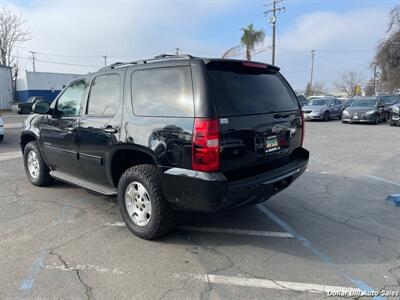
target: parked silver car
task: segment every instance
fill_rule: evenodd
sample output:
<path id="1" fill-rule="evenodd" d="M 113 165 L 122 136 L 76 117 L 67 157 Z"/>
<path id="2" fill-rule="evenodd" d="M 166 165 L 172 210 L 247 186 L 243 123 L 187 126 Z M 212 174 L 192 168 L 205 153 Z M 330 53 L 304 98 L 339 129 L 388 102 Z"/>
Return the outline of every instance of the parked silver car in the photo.
<path id="1" fill-rule="evenodd" d="M 337 118 L 341 118 L 342 108 L 342 102 L 336 98 L 330 97 L 324 98 L 316 98 L 309 100 L 307 104 L 301 108 L 303 112 L 305 120 L 312 120 L 312 119 L 328 121 L 330 119 L 335 117 Z"/>

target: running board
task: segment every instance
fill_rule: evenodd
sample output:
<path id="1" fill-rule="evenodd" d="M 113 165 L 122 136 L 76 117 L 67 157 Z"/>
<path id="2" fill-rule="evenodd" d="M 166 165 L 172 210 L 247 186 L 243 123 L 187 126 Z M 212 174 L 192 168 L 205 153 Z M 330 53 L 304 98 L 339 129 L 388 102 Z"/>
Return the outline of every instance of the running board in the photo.
<path id="1" fill-rule="evenodd" d="M 50 174 L 51 176 L 64 182 L 88 189 L 104 195 L 110 196 L 117 195 L 117 189 L 115 188 L 108 187 L 100 184 L 94 183 L 85 179 L 79 178 L 75 176 L 70 175 L 63 172 L 57 171 L 51 171 Z"/>

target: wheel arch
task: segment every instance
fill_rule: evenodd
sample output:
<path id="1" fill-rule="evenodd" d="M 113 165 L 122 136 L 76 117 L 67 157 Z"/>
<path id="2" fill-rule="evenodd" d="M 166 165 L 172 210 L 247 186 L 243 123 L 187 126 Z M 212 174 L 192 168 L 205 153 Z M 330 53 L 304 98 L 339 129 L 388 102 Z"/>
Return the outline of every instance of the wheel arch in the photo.
<path id="1" fill-rule="evenodd" d="M 20 145 L 22 153 L 24 152 L 24 149 L 27 144 L 32 141 L 38 141 L 38 139 L 36 135 L 32 132 L 28 131 L 24 131 L 21 133 L 20 140 Z"/>
<path id="2" fill-rule="evenodd" d="M 107 172 L 110 183 L 111 181 L 116 188 L 118 185 L 119 179 L 126 170 L 133 166 L 143 164 L 148 164 L 158 166 L 160 165 L 158 160 L 156 156 L 149 150 L 144 147 L 133 145 L 123 145 L 115 147 L 110 153 L 108 161 Z"/>

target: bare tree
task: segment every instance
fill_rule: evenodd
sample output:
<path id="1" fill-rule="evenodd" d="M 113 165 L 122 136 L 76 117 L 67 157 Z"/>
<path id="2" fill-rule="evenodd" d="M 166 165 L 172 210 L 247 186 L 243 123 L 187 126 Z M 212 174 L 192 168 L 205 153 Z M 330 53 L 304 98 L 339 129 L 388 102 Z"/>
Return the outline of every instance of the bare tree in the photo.
<path id="1" fill-rule="evenodd" d="M 14 60 L 12 56 L 12 52 L 15 47 L 18 43 L 26 41 L 30 39 L 31 35 L 28 29 L 25 29 L 25 21 L 21 16 L 14 13 L 8 8 L 5 6 L 0 7 L 0 64 L 5 65 L 10 67 Z"/>
<path id="2" fill-rule="evenodd" d="M 322 95 L 326 94 L 326 87 L 324 82 L 320 81 L 315 83 L 314 84 L 312 88 L 313 94 L 316 95 Z"/>
<path id="3" fill-rule="evenodd" d="M 380 78 L 382 87 L 387 91 L 391 92 L 396 89 L 400 88 L 400 18 L 400 4 L 391 11 L 390 16 L 390 20 L 389 25 L 387 30 L 389 34 L 388 38 L 381 42 L 378 48 L 377 53 L 375 57 L 375 61 L 381 72 L 381 78 Z"/>
<path id="4" fill-rule="evenodd" d="M 390 12 L 390 19 L 388 27 L 387 32 L 389 32 L 393 30 L 399 30 L 400 26 L 400 5 L 396 5 Z"/>
<path id="5" fill-rule="evenodd" d="M 363 76 L 361 72 L 351 71 L 349 70 L 342 73 L 339 80 L 335 82 L 335 86 L 342 92 L 346 93 L 348 97 L 351 97 L 357 95 L 358 91 L 357 91 L 360 86 L 360 84 L 363 80 Z"/>

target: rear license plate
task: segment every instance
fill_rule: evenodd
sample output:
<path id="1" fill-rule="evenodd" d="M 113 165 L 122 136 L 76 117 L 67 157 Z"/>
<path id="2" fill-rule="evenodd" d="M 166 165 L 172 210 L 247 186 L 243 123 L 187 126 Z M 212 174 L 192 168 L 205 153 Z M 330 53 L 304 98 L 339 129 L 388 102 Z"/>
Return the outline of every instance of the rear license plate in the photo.
<path id="1" fill-rule="evenodd" d="M 277 136 L 270 136 L 265 139 L 265 152 L 268 153 L 279 150 L 280 148 L 278 143 L 278 139 Z"/>
<path id="2" fill-rule="evenodd" d="M 354 114 L 353 119 L 358 119 L 359 118 L 357 114 Z"/>
<path id="3" fill-rule="evenodd" d="M 400 117 L 398 116 L 392 116 L 392 120 L 397 121 L 400 119 Z"/>

